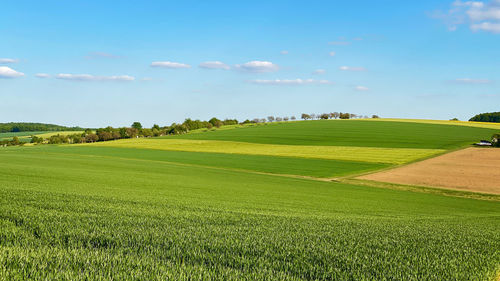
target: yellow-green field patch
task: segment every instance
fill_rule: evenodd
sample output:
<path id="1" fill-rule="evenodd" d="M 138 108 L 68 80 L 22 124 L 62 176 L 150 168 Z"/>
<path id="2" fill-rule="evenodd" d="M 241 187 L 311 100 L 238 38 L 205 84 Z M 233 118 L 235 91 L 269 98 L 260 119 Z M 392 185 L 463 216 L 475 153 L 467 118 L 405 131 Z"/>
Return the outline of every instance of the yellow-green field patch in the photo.
<path id="1" fill-rule="evenodd" d="M 50 132 L 42 134 L 38 134 L 35 136 L 45 138 L 50 138 L 51 136 L 58 135 L 68 135 L 77 134 L 81 134 L 84 132 L 82 131 L 53 131 L 55 132 Z"/>
<path id="2" fill-rule="evenodd" d="M 429 124 L 450 125 L 461 126 L 474 127 L 481 128 L 496 129 L 500 130 L 500 123 L 479 122 L 469 121 L 460 121 L 442 120 L 420 119 L 407 119 L 385 118 L 375 118 L 373 119 L 349 119 L 352 120 L 358 120 L 381 121 L 386 121 L 401 122 L 420 123 Z"/>
<path id="3" fill-rule="evenodd" d="M 264 144 L 226 141 L 204 140 L 174 139 L 156 139 L 152 138 L 146 139 L 142 138 L 140 139 L 131 139 L 97 143 L 85 145 L 154 149 L 176 151 L 203 152 L 256 155 L 280 156 L 308 158 L 358 161 L 394 164 L 402 164 L 441 153 L 445 151 L 441 149 L 390 148 L 365 147 L 343 146 L 316 146 Z"/>

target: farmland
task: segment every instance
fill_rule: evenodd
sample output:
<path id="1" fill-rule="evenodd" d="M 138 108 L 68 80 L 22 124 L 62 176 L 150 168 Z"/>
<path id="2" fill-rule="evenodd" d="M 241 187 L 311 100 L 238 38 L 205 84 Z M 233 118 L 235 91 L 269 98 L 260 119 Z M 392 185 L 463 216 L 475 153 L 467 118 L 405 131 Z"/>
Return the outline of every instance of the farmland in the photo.
<path id="1" fill-rule="evenodd" d="M 362 178 L 364 179 L 396 183 L 429 186 L 465 190 L 488 193 L 500 194 L 500 149 L 468 148 L 457 151 L 402 167 L 364 176 Z"/>
<path id="2" fill-rule="evenodd" d="M 123 140 L 81 145 L 46 145 L 0 148 L 0 279 L 133 280 L 197 280 L 201 279 L 248 280 L 495 280 L 500 269 L 500 205 L 498 200 L 478 200 L 312 179 L 353 175 L 410 162 L 462 147 L 498 131 L 488 128 L 407 122 L 350 120 L 346 121 L 307 121 L 244 127 L 157 138 Z M 410 157 L 402 151 L 417 153 Z"/>

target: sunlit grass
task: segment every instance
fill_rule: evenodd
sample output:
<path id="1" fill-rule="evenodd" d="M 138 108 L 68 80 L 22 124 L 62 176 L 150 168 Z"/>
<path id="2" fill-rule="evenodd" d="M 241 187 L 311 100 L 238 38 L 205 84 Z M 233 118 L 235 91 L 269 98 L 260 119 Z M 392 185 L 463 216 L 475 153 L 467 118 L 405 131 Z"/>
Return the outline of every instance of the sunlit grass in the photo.
<path id="1" fill-rule="evenodd" d="M 238 154 L 279 156 L 309 158 L 318 159 L 327 159 L 359 161 L 378 163 L 401 164 L 444 152 L 446 150 L 438 149 L 389 148 L 364 147 L 344 146 L 317 146 L 295 145 L 281 145 L 209 140 L 171 139 L 143 138 L 139 138 L 89 144 L 83 144 L 86 145 L 137 148 L 177 151 L 204 152 Z"/>

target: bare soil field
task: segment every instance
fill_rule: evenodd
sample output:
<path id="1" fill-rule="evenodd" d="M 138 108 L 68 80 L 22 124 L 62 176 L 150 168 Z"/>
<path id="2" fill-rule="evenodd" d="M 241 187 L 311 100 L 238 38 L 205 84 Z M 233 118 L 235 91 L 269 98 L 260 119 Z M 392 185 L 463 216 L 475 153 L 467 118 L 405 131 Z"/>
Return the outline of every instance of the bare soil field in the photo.
<path id="1" fill-rule="evenodd" d="M 458 151 L 398 168 L 359 177 L 361 179 L 393 183 L 446 188 L 486 193 L 500 194 L 500 149 L 490 148 L 468 148 L 463 150 Z"/>

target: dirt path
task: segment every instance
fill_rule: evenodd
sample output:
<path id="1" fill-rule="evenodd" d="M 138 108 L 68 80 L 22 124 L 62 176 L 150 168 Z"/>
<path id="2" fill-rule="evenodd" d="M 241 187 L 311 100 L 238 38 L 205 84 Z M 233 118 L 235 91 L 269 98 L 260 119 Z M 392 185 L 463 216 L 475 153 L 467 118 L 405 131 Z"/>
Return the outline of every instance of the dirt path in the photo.
<path id="1" fill-rule="evenodd" d="M 500 149 L 490 148 L 469 148 L 458 151 L 398 168 L 359 177 L 359 179 L 363 179 L 384 182 L 446 188 L 494 194 L 500 194 Z"/>

